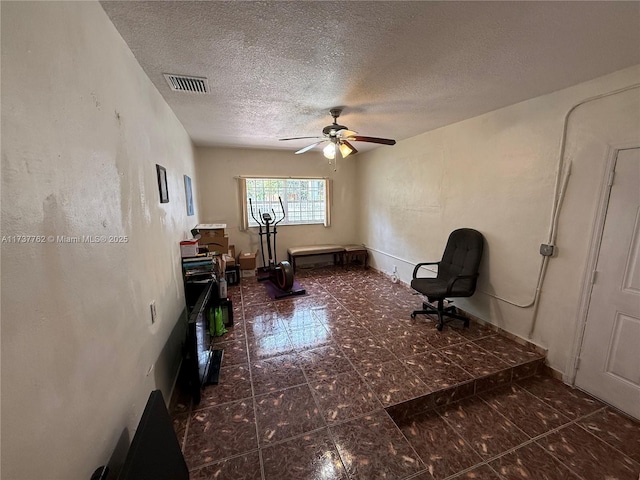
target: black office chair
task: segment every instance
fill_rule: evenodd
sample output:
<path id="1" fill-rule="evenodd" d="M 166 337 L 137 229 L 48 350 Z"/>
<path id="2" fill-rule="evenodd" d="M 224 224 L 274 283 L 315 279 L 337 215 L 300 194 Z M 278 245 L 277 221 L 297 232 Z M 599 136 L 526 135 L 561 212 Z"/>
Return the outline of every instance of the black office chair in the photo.
<path id="1" fill-rule="evenodd" d="M 428 302 L 432 303 L 437 301 L 437 308 L 424 301 L 422 310 L 413 311 L 411 318 L 415 320 L 416 314 L 424 314 L 437 313 L 438 320 L 437 330 L 442 331 L 445 321 L 444 316 L 464 320 L 464 327 L 469 327 L 469 319 L 458 314 L 456 308 L 450 305 L 444 308 L 444 299 L 458 297 L 471 297 L 475 292 L 479 266 L 482 255 L 484 239 L 481 233 L 475 230 L 467 228 L 454 230 L 450 235 L 441 261 L 420 263 L 415 266 L 411 283 L 413 289 L 427 297 Z M 421 278 L 417 276 L 419 268 L 426 265 L 438 265 L 438 272 L 436 278 Z"/>

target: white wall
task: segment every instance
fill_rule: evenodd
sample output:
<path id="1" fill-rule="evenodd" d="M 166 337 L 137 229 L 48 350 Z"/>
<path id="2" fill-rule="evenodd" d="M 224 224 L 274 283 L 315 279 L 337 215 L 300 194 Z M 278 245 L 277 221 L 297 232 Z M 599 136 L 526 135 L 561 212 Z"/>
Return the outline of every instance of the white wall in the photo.
<path id="1" fill-rule="evenodd" d="M 287 259 L 286 251 L 289 246 L 330 243 L 346 244 L 354 242 L 356 238 L 356 210 L 357 188 L 355 165 L 355 160 L 349 157 L 338 164 L 338 169 L 335 173 L 320 151 L 314 151 L 295 156 L 292 151 L 198 147 L 196 151 L 197 175 L 200 187 L 198 199 L 202 223 L 226 223 L 231 243 L 236 246 L 236 251 L 258 251 L 260 246 L 257 228 L 251 228 L 247 231 L 241 231 L 241 209 L 240 198 L 236 176 L 259 176 L 326 177 L 332 179 L 332 196 L 333 204 L 330 227 L 315 225 L 278 226 L 277 237 L 277 256 L 279 261 Z M 263 265 L 259 256 L 259 266 Z M 311 261 L 325 260 L 316 258 Z M 304 263 L 302 258 L 300 264 Z"/>
<path id="2" fill-rule="evenodd" d="M 359 204 L 359 239 L 374 250 L 372 264 L 384 272 L 398 264 L 401 280 L 409 283 L 413 266 L 417 261 L 440 260 L 449 232 L 458 227 L 475 227 L 485 235 L 486 244 L 477 294 L 470 299 L 456 301 L 462 308 L 519 336 L 527 337 L 533 320 L 532 308 L 519 308 L 494 297 L 500 297 L 518 305 L 529 305 L 534 296 L 540 263 L 539 246 L 547 240 L 564 118 L 571 107 L 584 99 L 640 82 L 640 67 L 633 67 L 574 87 L 524 102 L 405 140 L 390 148 L 381 148 L 358 156 Z M 548 360 L 553 368 L 564 372 L 573 340 L 587 253 L 606 157 L 606 144 L 613 137 L 608 132 L 601 141 L 582 131 L 585 124 L 596 119 L 616 132 L 622 121 L 627 127 L 615 142 L 638 140 L 639 92 L 637 88 L 619 96 L 593 102 L 578 109 L 570 119 L 567 154 L 570 159 L 581 142 L 589 141 L 602 152 L 597 161 L 583 162 L 576 158 L 560 220 L 556 256 L 551 259 L 541 297 L 540 310 L 533 340 L 549 349 Z"/>
<path id="3" fill-rule="evenodd" d="M 95 468 L 109 460 L 119 440 L 130 441 L 151 389 L 160 388 L 168 398 L 180 359 L 180 343 L 184 329 L 184 300 L 178 244 L 198 217 L 186 217 L 183 173 L 195 177 L 192 144 L 183 127 L 153 86 L 97 2 L 2 2 L 2 233 L 4 240 L 18 234 L 44 236 L 46 243 L 2 243 L 2 479 L 88 479 Z M 128 243 L 67 244 L 46 240 L 48 236 L 80 236 L 85 235 L 128 236 Z M 167 167 L 170 204 L 159 204 L 155 163 Z M 151 325 L 149 303 L 155 299 L 159 319 Z"/>

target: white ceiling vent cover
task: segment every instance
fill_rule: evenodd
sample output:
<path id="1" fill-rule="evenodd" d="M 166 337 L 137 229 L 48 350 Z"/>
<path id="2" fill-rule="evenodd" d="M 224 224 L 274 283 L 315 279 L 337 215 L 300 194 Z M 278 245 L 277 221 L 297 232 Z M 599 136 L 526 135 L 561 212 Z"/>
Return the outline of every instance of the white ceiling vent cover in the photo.
<path id="1" fill-rule="evenodd" d="M 203 77 L 186 76 L 182 75 L 167 74 L 163 74 L 172 91 L 182 92 L 203 93 L 209 93 L 209 88 L 207 78 Z"/>

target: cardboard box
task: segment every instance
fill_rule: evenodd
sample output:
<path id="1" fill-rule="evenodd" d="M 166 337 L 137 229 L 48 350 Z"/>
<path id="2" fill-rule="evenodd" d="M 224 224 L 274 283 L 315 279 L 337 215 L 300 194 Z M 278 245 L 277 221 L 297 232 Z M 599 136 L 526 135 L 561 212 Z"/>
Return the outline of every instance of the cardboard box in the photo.
<path id="1" fill-rule="evenodd" d="M 195 228 L 199 231 L 202 237 L 226 236 L 225 235 L 226 224 L 198 224 Z"/>
<path id="2" fill-rule="evenodd" d="M 203 246 L 207 246 L 210 253 L 216 251 L 221 254 L 228 252 L 229 248 L 229 240 L 228 236 L 216 236 L 204 237 L 204 236 L 199 239 L 199 243 Z"/>
<path id="3" fill-rule="evenodd" d="M 241 270 L 241 276 L 242 278 L 251 277 L 255 277 L 256 275 L 256 271 L 254 270 Z"/>
<path id="4" fill-rule="evenodd" d="M 240 252 L 238 258 L 239 266 L 241 270 L 256 270 L 256 261 L 257 251 L 255 252 Z"/>
<path id="5" fill-rule="evenodd" d="M 206 244 L 219 241 L 222 238 L 229 237 L 225 234 L 221 234 L 223 235 L 218 234 L 216 230 L 200 230 L 200 240 L 199 238 L 201 244 Z M 226 250 L 223 252 L 225 253 L 228 251 Z M 228 248 L 228 243 L 227 246 Z"/>
<path id="6" fill-rule="evenodd" d="M 221 274 L 226 271 L 226 262 L 222 255 L 218 255 L 214 257 L 214 261 L 216 266 L 215 270 L 217 274 Z"/>
<path id="7" fill-rule="evenodd" d="M 195 257 L 198 253 L 198 240 L 186 240 L 180 242 L 181 257 Z"/>
<path id="8" fill-rule="evenodd" d="M 225 236 L 225 229 L 199 229 L 200 235 L 203 237 L 218 237 Z"/>

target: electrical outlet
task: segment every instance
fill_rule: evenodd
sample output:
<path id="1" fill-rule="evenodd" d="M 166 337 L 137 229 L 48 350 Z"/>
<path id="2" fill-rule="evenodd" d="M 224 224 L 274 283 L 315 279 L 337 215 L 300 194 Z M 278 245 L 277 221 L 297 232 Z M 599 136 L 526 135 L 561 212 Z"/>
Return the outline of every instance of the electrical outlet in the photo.
<path id="1" fill-rule="evenodd" d="M 157 317 L 156 304 L 154 299 L 150 304 L 151 319 L 151 323 L 154 324 L 156 321 Z"/>

